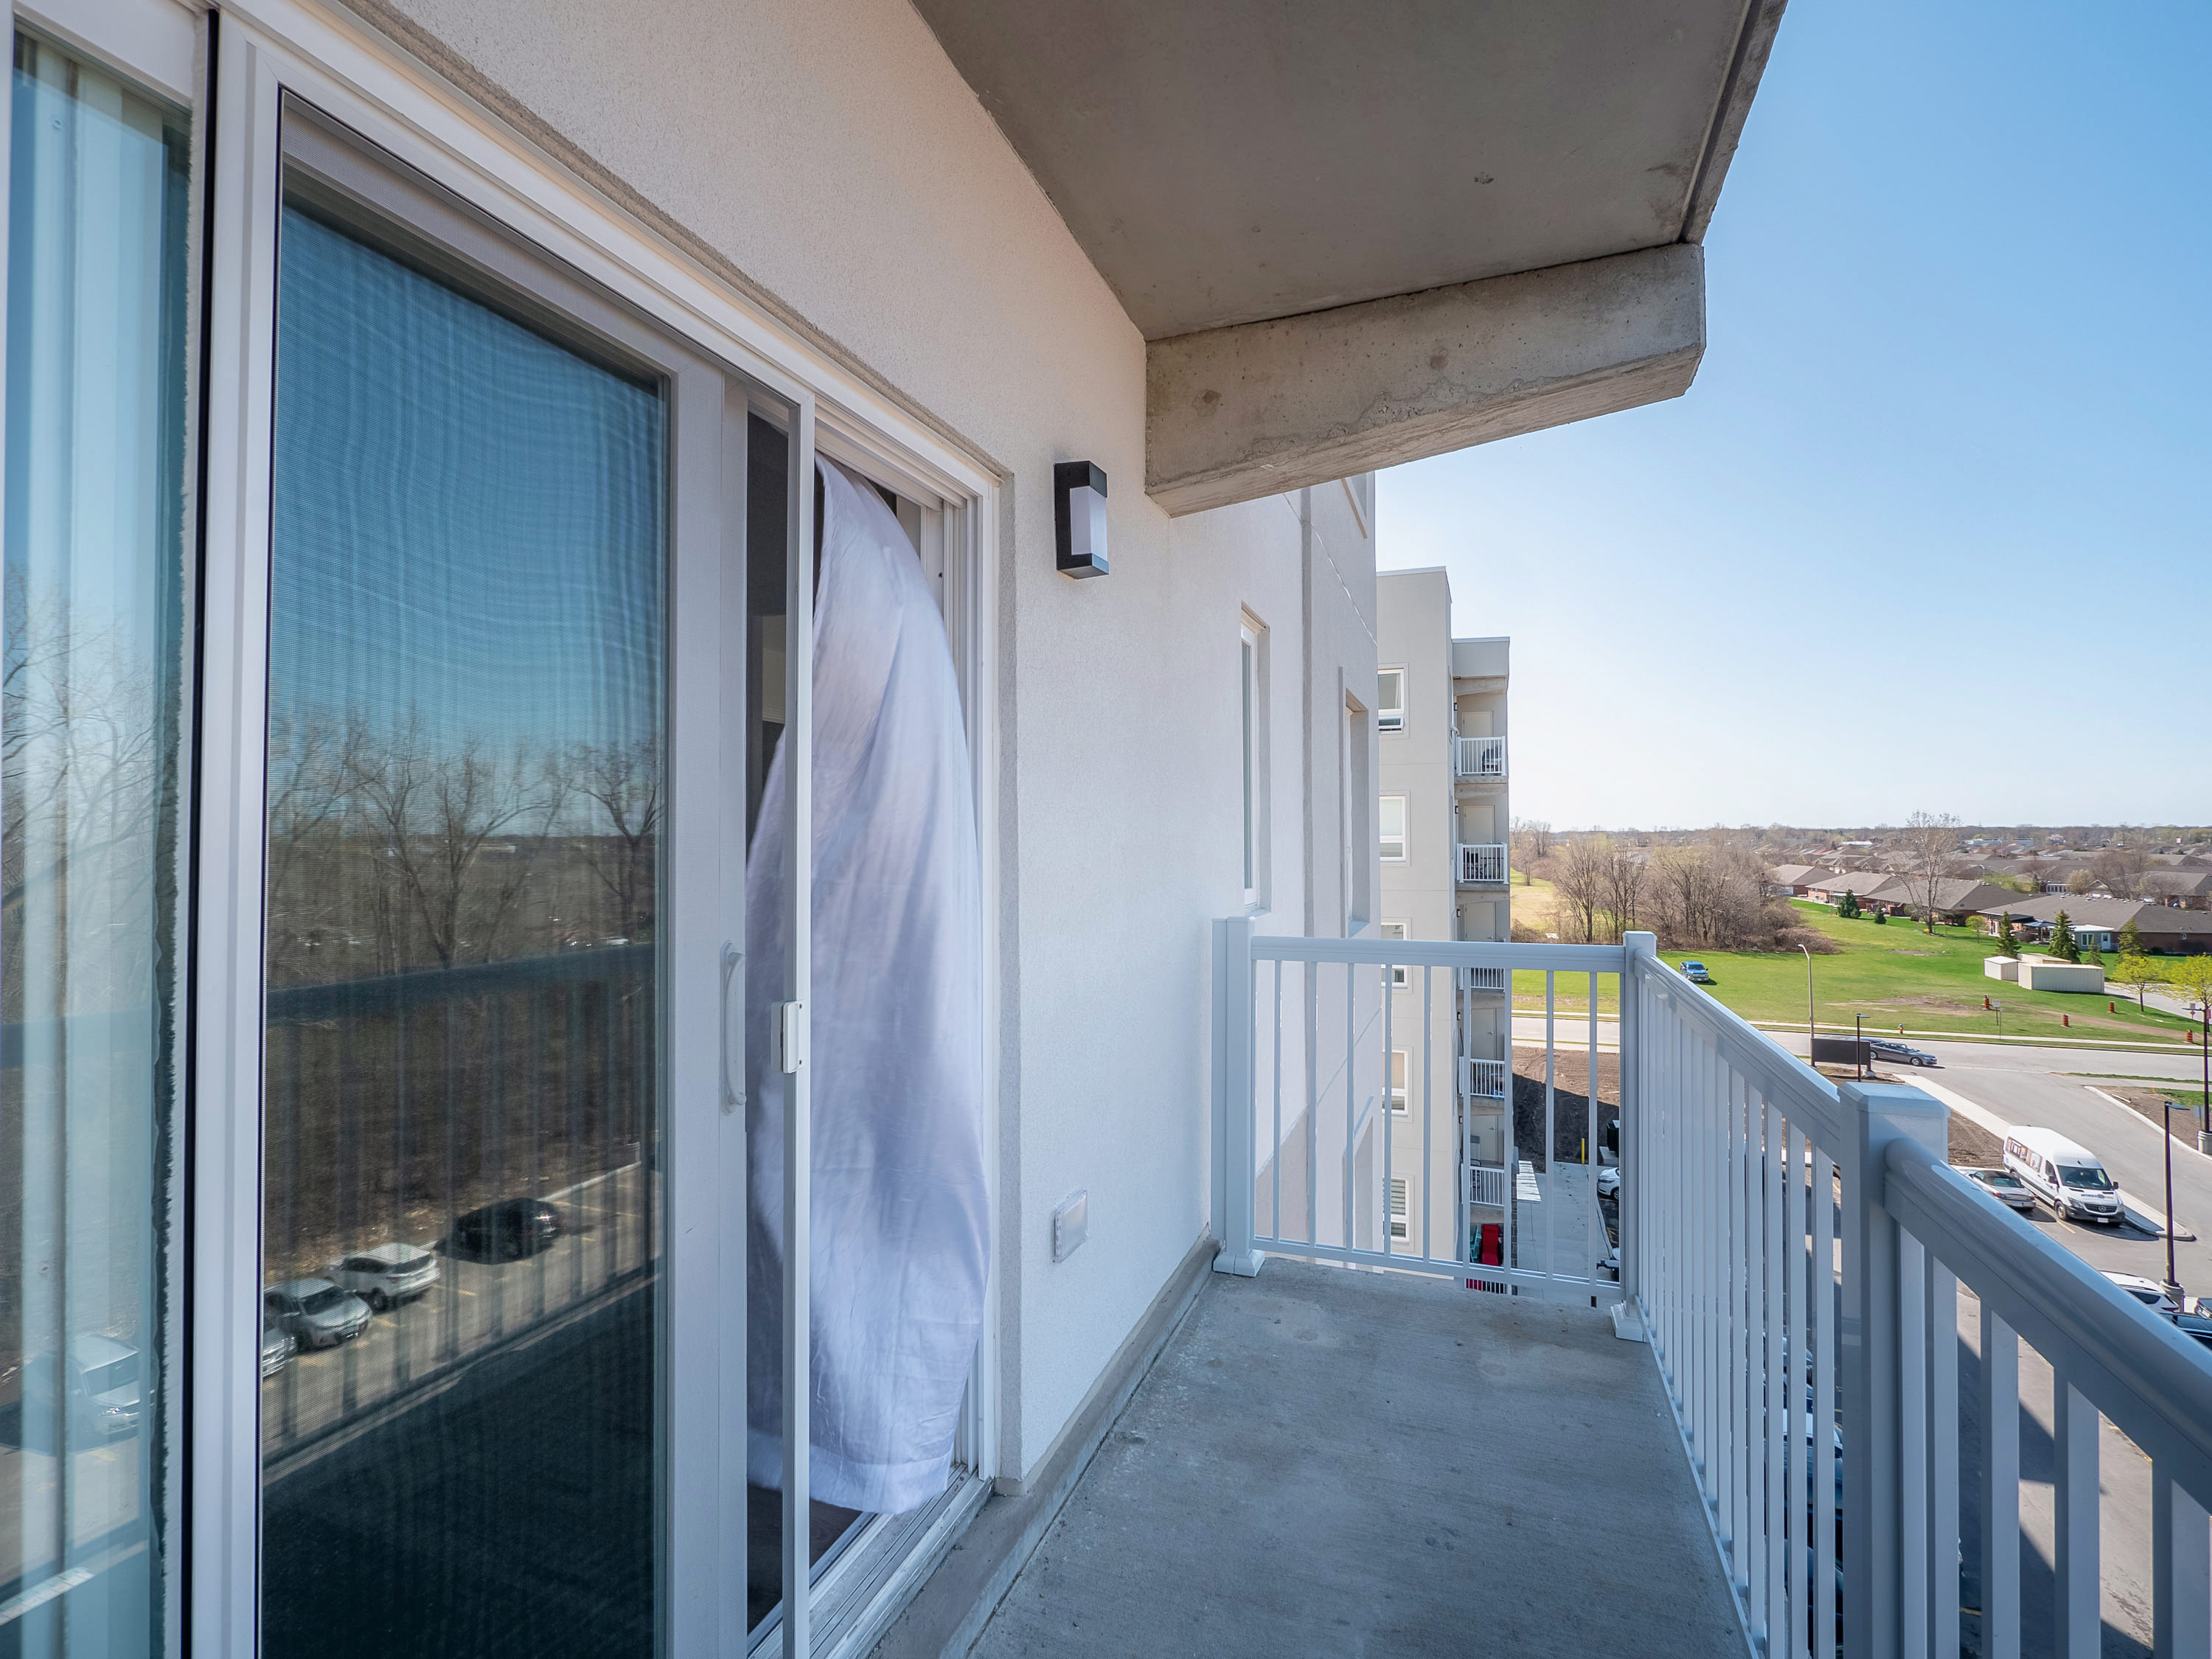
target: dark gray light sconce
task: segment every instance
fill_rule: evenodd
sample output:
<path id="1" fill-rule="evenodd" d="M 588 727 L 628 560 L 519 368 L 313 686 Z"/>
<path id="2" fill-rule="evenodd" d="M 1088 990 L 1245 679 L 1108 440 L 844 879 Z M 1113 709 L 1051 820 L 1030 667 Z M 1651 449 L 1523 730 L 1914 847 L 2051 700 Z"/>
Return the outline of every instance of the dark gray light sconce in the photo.
<path id="1" fill-rule="evenodd" d="M 1109 574 L 1107 550 L 1107 478 L 1102 469 L 1087 461 L 1057 462 L 1054 466 L 1056 568 L 1061 574 L 1078 579 Z"/>

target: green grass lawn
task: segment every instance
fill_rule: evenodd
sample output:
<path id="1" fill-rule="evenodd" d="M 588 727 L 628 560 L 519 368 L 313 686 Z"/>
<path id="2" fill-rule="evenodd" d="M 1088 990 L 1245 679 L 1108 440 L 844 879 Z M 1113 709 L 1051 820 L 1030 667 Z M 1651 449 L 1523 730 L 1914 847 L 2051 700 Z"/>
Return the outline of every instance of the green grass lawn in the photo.
<path id="1" fill-rule="evenodd" d="M 1811 965 L 1814 1015 L 1820 1024 L 1847 1026 L 1863 1014 L 1868 1032 L 1895 1034 L 1897 1029 L 1990 1036 L 2168 1041 L 2182 1047 L 2185 1021 L 2156 1011 L 2139 1012 L 2134 1000 L 2115 988 L 2106 997 L 2021 990 L 2018 986 L 1986 978 L 1982 963 L 1994 951 L 1994 940 L 1976 929 L 1939 927 L 1932 935 L 1901 918 L 1878 927 L 1869 920 L 1841 921 L 1826 907 L 1795 901 L 1804 923 L 1831 937 L 1841 948 L 1836 955 L 1814 955 Z M 1703 962 L 1714 978 L 1710 993 L 1747 1019 L 1802 1024 L 1807 1015 L 1807 961 L 1803 954 L 1705 951 L 1662 953 L 1674 966 L 1691 957 Z M 1524 1014 L 1541 1009 L 1545 991 L 1543 973 L 1515 973 L 1515 1012 Z M 1587 1008 L 1587 976 L 1560 975 L 1554 988 L 1559 1012 L 1582 1012 Z M 1601 980 L 1600 1013 L 1611 1013 L 1617 1004 L 1613 980 Z M 2002 1007 L 1984 1010 L 1984 998 Z"/>

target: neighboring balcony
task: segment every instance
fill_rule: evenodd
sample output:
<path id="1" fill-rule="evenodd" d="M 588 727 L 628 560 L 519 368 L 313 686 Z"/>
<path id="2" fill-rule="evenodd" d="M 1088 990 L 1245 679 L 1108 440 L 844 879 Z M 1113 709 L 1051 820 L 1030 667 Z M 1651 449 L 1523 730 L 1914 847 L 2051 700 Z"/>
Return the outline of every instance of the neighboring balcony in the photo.
<path id="1" fill-rule="evenodd" d="M 1459 736 L 1455 738 L 1455 776 L 1461 780 L 1486 780 L 1503 781 L 1506 775 L 1506 745 L 1504 737 L 1476 737 Z"/>
<path id="2" fill-rule="evenodd" d="M 1480 999 L 1504 998 L 1509 988 L 1509 972 L 1502 968 L 1468 968 L 1459 971 L 1459 988 L 1463 993 Z"/>
<path id="3" fill-rule="evenodd" d="M 1462 1093 L 1471 1100 L 1501 1101 L 1507 1097 L 1510 1078 L 1507 1063 L 1502 1060 L 1463 1057 L 1462 1060 Z"/>
<path id="4" fill-rule="evenodd" d="M 1504 844 L 1460 843 L 1457 849 L 1456 881 L 1461 887 L 1503 890 L 1508 884 L 1508 849 Z"/>

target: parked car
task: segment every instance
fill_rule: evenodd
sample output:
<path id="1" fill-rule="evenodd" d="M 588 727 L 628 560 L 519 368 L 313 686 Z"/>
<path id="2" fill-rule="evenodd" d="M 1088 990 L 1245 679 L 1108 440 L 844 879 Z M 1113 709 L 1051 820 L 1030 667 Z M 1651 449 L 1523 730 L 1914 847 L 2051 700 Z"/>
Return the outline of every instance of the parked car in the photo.
<path id="1" fill-rule="evenodd" d="M 2019 1177 L 2008 1170 L 1998 1168 L 1966 1168 L 1960 1170 L 1967 1178 L 1999 1201 L 2016 1210 L 2033 1210 L 2036 1203 L 2036 1196 Z"/>
<path id="2" fill-rule="evenodd" d="M 2101 1224 L 2118 1224 L 2124 1215 L 2120 1190 L 2094 1154 L 2051 1130 L 2018 1126 L 2009 1132 L 2004 1143 L 2004 1164 L 2061 1218 L 2094 1221 Z"/>
<path id="3" fill-rule="evenodd" d="M 1701 961 L 1686 960 L 1681 965 L 1681 970 L 1684 975 L 1693 983 L 1705 984 L 1714 982 L 1711 975 Z"/>
<path id="4" fill-rule="evenodd" d="M 364 1297 L 374 1310 L 379 1312 L 424 1294 L 440 1278 L 441 1269 L 437 1258 L 428 1250 L 406 1243 L 387 1243 L 343 1257 L 331 1264 L 326 1276 L 343 1289 Z"/>
<path id="5" fill-rule="evenodd" d="M 140 1357 L 134 1346 L 102 1335 L 90 1334 L 73 1338 L 61 1363 L 52 1351 L 33 1355 L 22 1365 L 21 1408 L 25 1431 L 40 1449 L 53 1449 L 44 1439 L 63 1409 L 68 1413 L 68 1440 L 76 1444 L 122 1437 L 137 1431 L 142 1413 Z"/>
<path id="6" fill-rule="evenodd" d="M 1620 1185 L 1620 1174 L 1617 1166 L 1601 1166 L 1596 1173 L 1596 1190 L 1600 1198 L 1618 1197 Z"/>
<path id="7" fill-rule="evenodd" d="M 485 1206 L 461 1216 L 455 1224 L 451 1242 L 453 1248 L 471 1255 L 491 1260 L 521 1260 L 550 1248 L 565 1230 L 558 1211 L 549 1201 L 516 1197 Z"/>
<path id="8" fill-rule="evenodd" d="M 265 1322 L 263 1328 L 260 1354 L 260 1375 L 264 1380 L 276 1375 L 296 1356 L 297 1340 L 279 1325 Z"/>
<path id="9" fill-rule="evenodd" d="M 2183 1334 L 2191 1337 L 2197 1343 L 2212 1349 L 2212 1318 L 2201 1314 L 2182 1313 L 2173 1316 L 2173 1323 Z"/>
<path id="10" fill-rule="evenodd" d="M 1932 1067 L 1939 1064 L 1934 1054 L 1893 1040 L 1869 1037 L 1867 1046 L 1873 1059 L 1897 1064 Z"/>
<path id="11" fill-rule="evenodd" d="M 313 1349 L 330 1346 L 359 1335 L 370 1322 L 371 1311 L 365 1301 L 325 1279 L 311 1278 L 288 1281 L 270 1287 L 264 1293 L 264 1318 L 292 1335 L 301 1344 Z"/>
<path id="12" fill-rule="evenodd" d="M 2180 1309 L 2158 1282 L 2140 1276 L 2107 1271 L 2103 1276 L 2129 1295 L 2161 1316 L 2172 1318 L 2180 1316 Z"/>

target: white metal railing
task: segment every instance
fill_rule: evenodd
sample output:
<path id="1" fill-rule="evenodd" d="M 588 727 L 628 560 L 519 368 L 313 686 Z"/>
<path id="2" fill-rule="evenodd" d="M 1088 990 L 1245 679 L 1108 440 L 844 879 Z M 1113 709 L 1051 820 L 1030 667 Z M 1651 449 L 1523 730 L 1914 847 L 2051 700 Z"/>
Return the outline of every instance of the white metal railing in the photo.
<path id="1" fill-rule="evenodd" d="M 1457 881 L 1460 885 L 1504 888 L 1508 879 L 1507 848 L 1502 844 L 1460 843 L 1458 847 Z"/>
<path id="2" fill-rule="evenodd" d="M 1506 771 L 1505 740 L 1502 736 L 1490 737 L 1460 736 L 1455 739 L 1455 776 L 1460 778 L 1504 778 Z"/>
<path id="3" fill-rule="evenodd" d="M 1840 1641 L 1846 1659 L 1959 1652 L 1962 1586 L 1960 1374 L 1963 1337 L 1975 1364 L 1981 1652 L 1990 1659 L 2018 1659 L 2022 1646 L 2021 1367 L 2023 1338 L 2051 1370 L 2056 1614 L 2051 1651 L 2076 1659 L 2100 1651 L 2099 1423 L 2107 1418 L 2149 1458 L 2155 1652 L 2204 1656 L 2212 1644 L 2212 1366 L 2188 1339 L 1948 1166 L 1948 1109 L 1917 1089 L 1822 1079 L 1656 959 L 1648 935 L 1631 935 L 1621 1035 L 1627 1065 L 1622 1223 L 1624 1285 L 1653 1346 L 1719 1553 L 1755 1652 L 1828 1655 Z M 1960 1286 L 1978 1298 L 1977 1316 L 1961 1329 Z M 1841 1491 L 1836 1522 L 1818 1495 Z"/>
<path id="4" fill-rule="evenodd" d="M 1504 1166 L 1477 1162 L 1469 1164 L 1469 1200 L 1474 1206 L 1502 1209 L 1506 1206 L 1508 1188 L 1508 1171 Z"/>
<path id="5" fill-rule="evenodd" d="M 1506 1061 L 1465 1056 L 1461 1060 L 1462 1073 L 1462 1093 L 1471 1099 L 1503 1100 L 1507 1097 L 1509 1073 Z"/>
<path id="6" fill-rule="evenodd" d="M 1960 1650 L 1961 1608 L 1978 1615 L 1987 1659 L 2020 1659 L 2024 1607 L 2046 1605 L 2021 1584 L 2022 1537 L 2054 1565 L 2051 1651 L 2074 1659 L 2098 1654 L 2102 1607 L 2131 1604 L 2103 1593 L 2103 1539 L 2149 1535 L 2153 1651 L 2212 1659 L 2212 1364 L 2191 1340 L 1948 1167 L 1946 1108 L 1909 1086 L 1829 1082 L 1657 960 L 1648 933 L 1620 947 L 1260 938 L 1240 919 L 1216 924 L 1215 1200 L 1220 1271 L 1256 1273 L 1267 1253 L 1449 1274 L 1473 1287 L 1616 1306 L 1616 1328 L 1649 1340 L 1748 1645 L 1754 1655 L 1928 1659 Z M 1539 1145 L 1454 1158 L 1450 1188 L 1431 1171 L 1439 1126 L 1431 1076 L 1433 970 L 1475 966 L 1545 970 L 1544 1036 L 1522 1041 L 1503 1079 L 1543 1074 L 1546 1122 Z M 1595 1194 L 1595 1144 L 1580 1163 L 1546 1155 L 1613 1111 L 1620 1117 L 1618 1289 L 1604 1277 L 1606 1211 Z M 2021 1505 L 2023 1401 L 2053 1445 L 2050 1507 Z M 2144 1455 L 2148 1477 L 2115 1468 L 2100 1495 L 2099 1440 L 2106 1420 Z M 1979 1373 L 1970 1395 L 1978 1477 L 1961 1489 L 1961 1364 Z M 1407 1053 L 1404 1112 L 1372 1113 L 1394 1048 Z M 1470 1226 L 1502 1230 L 1503 1263 L 1474 1263 Z M 1424 1012 L 1414 1030 L 1397 1030 L 1391 1006 L 1410 993 Z M 1978 1560 L 1961 1561 L 1964 1506 L 1978 1515 Z M 2148 1526 L 2107 1525 L 2106 1510 L 2149 1507 Z M 1407 969 L 1399 999 L 1379 994 L 1390 963 Z M 1620 1054 L 1617 1089 L 1600 1068 L 1608 1051 Z M 1408 1216 L 1407 1237 L 1392 1238 L 1391 1214 Z"/>
<path id="7" fill-rule="evenodd" d="M 1256 934 L 1248 917 L 1215 924 L 1215 1201 L 1222 1272 L 1255 1273 L 1267 1253 L 1465 1278 L 1480 1243 L 1469 1215 L 1482 1187 L 1504 1259 L 1480 1273 L 1489 1287 L 1593 1304 L 1620 1297 L 1599 1265 L 1612 1259 L 1611 1200 L 1597 1194 L 1600 1142 L 1619 1109 L 1618 1058 L 1601 1033 L 1625 957 L 1621 946 L 1291 938 Z M 1547 1000 L 1541 1031 L 1516 1038 L 1510 1060 L 1462 1056 L 1455 987 L 1462 972 L 1541 969 Z M 1492 1103 L 1510 1098 L 1516 1073 L 1541 1092 L 1540 1121 L 1523 1125 Z M 1478 1164 L 1530 1170 L 1528 1193 Z"/>
<path id="8" fill-rule="evenodd" d="M 1508 989 L 1508 970 L 1502 967 L 1492 968 L 1468 968 L 1459 970 L 1458 978 L 1461 989 L 1464 992 L 1483 994 L 1501 995 Z"/>

